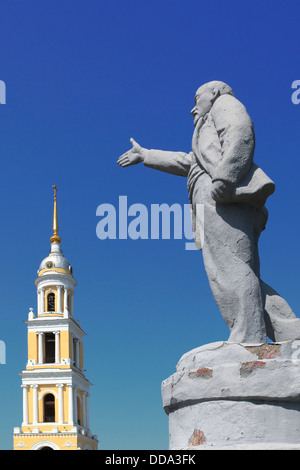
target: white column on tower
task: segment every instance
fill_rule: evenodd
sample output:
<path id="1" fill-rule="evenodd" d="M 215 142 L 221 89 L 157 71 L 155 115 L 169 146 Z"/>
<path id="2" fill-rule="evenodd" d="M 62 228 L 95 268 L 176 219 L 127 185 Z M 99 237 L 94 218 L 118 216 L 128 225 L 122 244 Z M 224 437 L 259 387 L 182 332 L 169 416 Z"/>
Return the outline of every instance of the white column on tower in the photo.
<path id="1" fill-rule="evenodd" d="M 43 286 L 41 289 L 41 296 L 40 303 L 41 301 L 40 308 L 40 313 L 42 313 L 43 315 L 44 311 L 44 302 L 45 304 L 44 295 L 45 289 Z"/>
<path id="2" fill-rule="evenodd" d="M 56 331 L 54 332 L 55 336 L 55 362 L 57 365 L 60 361 L 60 332 L 58 331 Z"/>
<path id="3" fill-rule="evenodd" d="M 73 404 L 74 420 L 74 424 L 77 425 L 78 423 L 78 417 L 77 400 L 77 390 L 75 386 L 73 388 Z"/>
<path id="4" fill-rule="evenodd" d="M 68 316 L 68 290 L 65 286 L 64 288 L 64 317 L 67 318 Z"/>
<path id="5" fill-rule="evenodd" d="M 37 393 L 38 385 L 34 385 L 30 386 L 33 388 L 33 423 L 35 426 L 38 422 L 38 395 Z"/>
<path id="6" fill-rule="evenodd" d="M 70 316 L 73 316 L 74 314 L 74 293 L 69 294 L 71 295 L 70 300 L 71 300 L 70 304 L 71 302 L 70 311 Z"/>
<path id="7" fill-rule="evenodd" d="M 88 392 L 86 395 L 86 426 L 89 430 L 89 403 L 88 399 L 90 395 Z"/>
<path id="8" fill-rule="evenodd" d="M 39 364 L 43 364 L 43 337 L 44 333 L 40 332 L 38 334 L 38 362 Z"/>
<path id="9" fill-rule="evenodd" d="M 63 424 L 63 389 L 64 385 L 62 384 L 57 384 L 59 396 L 58 411 L 58 424 Z"/>
<path id="10" fill-rule="evenodd" d="M 28 385 L 22 385 L 23 393 L 23 423 L 22 423 L 24 426 L 28 424 Z"/>
<path id="11" fill-rule="evenodd" d="M 57 312 L 60 313 L 61 313 L 61 291 L 62 287 L 63 286 L 59 285 L 57 287 Z"/>
<path id="12" fill-rule="evenodd" d="M 74 339 L 75 343 L 75 368 L 76 366 L 79 370 L 80 364 L 80 357 L 79 346 L 79 342 L 78 338 L 76 338 Z"/>
<path id="13" fill-rule="evenodd" d="M 41 313 L 40 312 L 40 302 L 41 304 L 40 299 L 40 289 L 37 289 L 37 314 Z"/>
<path id="14" fill-rule="evenodd" d="M 82 397 L 82 418 L 83 422 L 82 423 L 83 427 L 86 427 L 86 392 L 83 392 Z"/>
<path id="15" fill-rule="evenodd" d="M 69 389 L 69 412 L 68 423 L 69 425 L 73 425 L 74 423 L 74 415 L 73 398 L 73 387 L 72 385 L 68 385 Z"/>

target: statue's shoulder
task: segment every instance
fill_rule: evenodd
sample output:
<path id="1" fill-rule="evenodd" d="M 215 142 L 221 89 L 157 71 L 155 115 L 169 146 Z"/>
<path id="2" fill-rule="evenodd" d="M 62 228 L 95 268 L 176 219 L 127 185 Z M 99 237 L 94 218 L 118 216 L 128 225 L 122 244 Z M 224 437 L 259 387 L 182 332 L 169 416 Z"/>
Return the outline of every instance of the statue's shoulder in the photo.
<path id="1" fill-rule="evenodd" d="M 229 94 L 225 94 L 220 96 L 219 96 L 215 102 L 212 109 L 216 111 L 221 109 L 228 110 L 234 109 L 239 110 L 246 110 L 245 106 L 234 96 Z"/>
<path id="2" fill-rule="evenodd" d="M 217 98 L 212 108 L 211 112 L 212 116 L 215 121 L 219 121 L 224 119 L 229 122 L 240 124 L 252 124 L 251 119 L 245 107 L 238 99 L 233 96 L 229 94 L 224 94 Z"/>

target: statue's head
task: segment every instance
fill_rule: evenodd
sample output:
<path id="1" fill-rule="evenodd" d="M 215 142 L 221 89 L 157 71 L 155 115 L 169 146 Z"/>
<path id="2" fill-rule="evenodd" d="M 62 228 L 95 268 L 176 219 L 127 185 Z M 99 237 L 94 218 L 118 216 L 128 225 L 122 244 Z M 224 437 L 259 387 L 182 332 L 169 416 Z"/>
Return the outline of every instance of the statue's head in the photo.
<path id="1" fill-rule="evenodd" d="M 196 125 L 199 119 L 207 114 L 211 109 L 214 103 L 218 97 L 224 94 L 229 94 L 234 96 L 232 89 L 225 83 L 221 81 L 211 81 L 199 87 L 196 93 L 195 98 L 195 107 L 190 111 L 194 118 L 194 125 Z"/>

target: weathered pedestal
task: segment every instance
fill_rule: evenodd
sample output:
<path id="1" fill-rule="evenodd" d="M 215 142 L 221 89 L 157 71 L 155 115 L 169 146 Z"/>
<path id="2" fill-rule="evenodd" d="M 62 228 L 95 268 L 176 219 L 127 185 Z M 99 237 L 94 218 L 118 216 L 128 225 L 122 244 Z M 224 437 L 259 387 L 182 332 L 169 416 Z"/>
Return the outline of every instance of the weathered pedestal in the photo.
<path id="1" fill-rule="evenodd" d="M 238 449 L 300 449 L 300 341 L 296 340 L 290 342 L 247 345 L 225 342 L 212 343 L 193 350 L 183 355 L 176 367 L 176 372 L 162 383 L 162 395 L 164 408 L 169 417 L 170 449 L 214 450 L 221 449 L 227 450 Z"/>

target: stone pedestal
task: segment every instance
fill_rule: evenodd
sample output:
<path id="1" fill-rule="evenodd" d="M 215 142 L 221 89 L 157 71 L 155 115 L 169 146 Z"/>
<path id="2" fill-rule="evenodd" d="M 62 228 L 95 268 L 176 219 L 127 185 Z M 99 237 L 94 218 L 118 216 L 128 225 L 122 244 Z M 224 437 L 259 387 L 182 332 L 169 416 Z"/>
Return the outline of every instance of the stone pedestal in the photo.
<path id="1" fill-rule="evenodd" d="M 241 449 L 291 449 L 300 450 L 300 340 L 286 342 L 251 345 L 222 342 L 212 343 L 195 349 L 183 355 L 176 367 L 176 372 L 162 383 L 162 396 L 164 409 L 169 416 L 170 449 L 213 450 L 222 449 L 226 450 Z"/>

